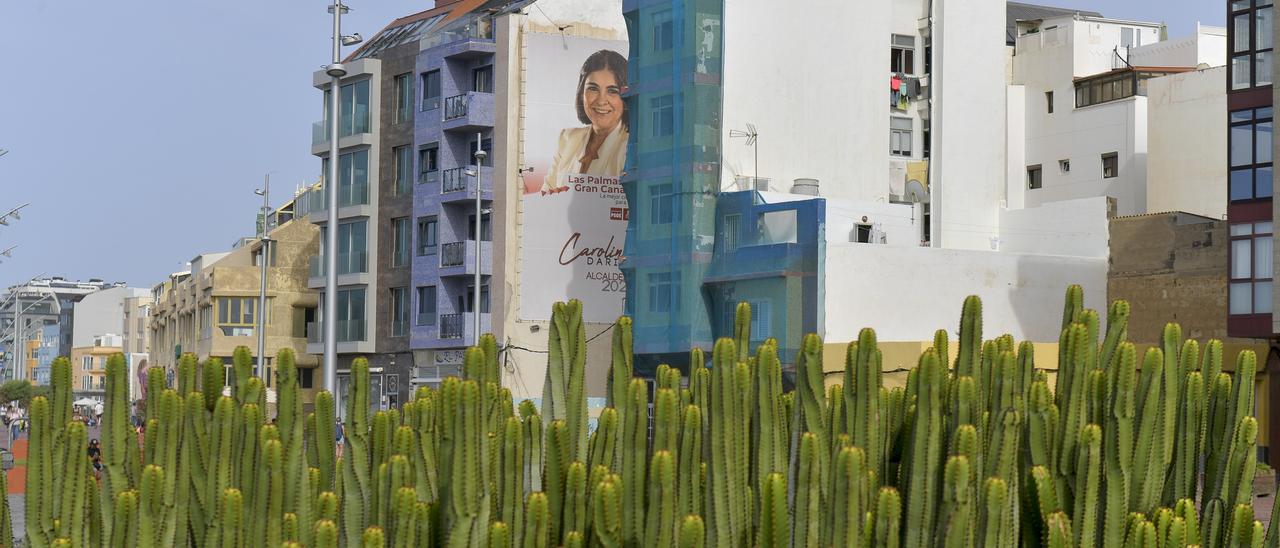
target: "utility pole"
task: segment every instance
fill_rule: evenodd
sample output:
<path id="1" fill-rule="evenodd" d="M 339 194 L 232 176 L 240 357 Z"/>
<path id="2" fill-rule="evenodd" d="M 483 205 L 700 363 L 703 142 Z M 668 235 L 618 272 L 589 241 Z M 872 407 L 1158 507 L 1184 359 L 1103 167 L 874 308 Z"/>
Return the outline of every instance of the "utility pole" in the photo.
<path id="1" fill-rule="evenodd" d="M 482 146 L 482 133 L 477 133 L 476 149 L 474 153 L 475 163 L 475 232 L 476 236 L 474 281 L 473 296 L 474 303 L 473 312 L 473 346 L 479 346 L 479 339 L 481 332 L 481 277 L 482 251 L 482 211 L 481 168 L 487 155 Z"/>
<path id="2" fill-rule="evenodd" d="M 257 338 L 257 365 L 255 375 L 263 379 L 266 373 L 265 352 L 265 333 L 267 310 L 267 285 L 268 267 L 270 256 L 270 246 L 272 242 L 269 236 L 269 217 L 271 212 L 269 198 L 270 173 L 265 175 L 264 188 L 254 192 L 263 197 L 261 224 L 259 237 L 261 246 L 260 257 L 260 290 L 258 308 L 256 332 Z"/>
<path id="3" fill-rule="evenodd" d="M 339 117 L 341 78 L 347 74 L 346 69 L 341 62 L 341 15 L 349 10 L 339 0 L 335 0 L 328 9 L 332 16 L 332 60 L 326 71 L 330 78 L 329 133 L 329 168 L 325 183 L 327 210 L 326 238 L 324 242 L 326 279 L 323 318 L 323 338 L 324 342 L 323 365 L 324 370 L 323 387 L 333 395 L 336 410 L 340 417 L 342 408 L 341 397 L 337 389 L 337 289 L 338 217 Z"/>

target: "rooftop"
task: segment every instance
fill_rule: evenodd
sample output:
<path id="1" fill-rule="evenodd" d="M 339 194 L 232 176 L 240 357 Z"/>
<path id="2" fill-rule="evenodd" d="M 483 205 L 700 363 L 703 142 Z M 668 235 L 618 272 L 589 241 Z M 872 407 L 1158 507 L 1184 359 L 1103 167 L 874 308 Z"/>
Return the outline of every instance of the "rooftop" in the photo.
<path id="1" fill-rule="evenodd" d="M 1092 11 L 1053 7 L 1016 2 L 1006 2 L 1006 45 L 1014 45 L 1018 36 L 1017 21 L 1037 20 L 1068 15 L 1078 15 L 1092 17 L 1104 17 L 1101 13 Z"/>

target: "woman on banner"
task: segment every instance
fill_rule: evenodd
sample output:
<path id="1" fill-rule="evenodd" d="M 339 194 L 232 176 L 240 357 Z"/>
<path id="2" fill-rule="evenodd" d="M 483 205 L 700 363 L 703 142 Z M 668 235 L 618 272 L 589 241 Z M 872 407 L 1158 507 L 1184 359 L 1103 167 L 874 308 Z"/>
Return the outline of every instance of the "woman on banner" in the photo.
<path id="1" fill-rule="evenodd" d="M 616 51 L 600 50 L 588 56 L 581 69 L 575 100 L 578 119 L 586 126 L 564 129 L 560 134 L 556 152 L 542 189 L 543 194 L 561 192 L 570 188 L 569 176 L 576 174 L 618 177 L 623 170 L 629 133 L 629 122 L 622 93 L 627 81 L 627 60 Z"/>

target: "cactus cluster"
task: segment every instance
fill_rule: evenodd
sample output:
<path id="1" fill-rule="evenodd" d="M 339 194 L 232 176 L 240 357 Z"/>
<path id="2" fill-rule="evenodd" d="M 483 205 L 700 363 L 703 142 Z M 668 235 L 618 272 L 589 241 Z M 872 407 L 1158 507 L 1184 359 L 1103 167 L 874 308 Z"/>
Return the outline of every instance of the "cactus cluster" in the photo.
<path id="1" fill-rule="evenodd" d="M 1104 334 L 1098 313 L 1084 308 L 1079 286 L 1067 290 L 1056 368 L 1036 360 L 1032 345 L 1004 336 L 983 340 L 981 302 L 972 296 L 963 304 L 958 344 L 940 330 L 902 388 L 886 388 L 875 331 L 865 328 L 846 350 L 840 384 L 829 384 L 821 338 L 809 334 L 795 357 L 794 392 L 784 392 L 782 356 L 771 338 L 751 349 L 749 306 L 738 305 L 732 338 L 717 340 L 709 358 L 695 348 L 686 367 L 658 367 L 653 388 L 633 375 L 631 321 L 623 317 L 615 324 L 605 407 L 590 430 L 584 385 L 586 351 L 581 304 L 561 303 L 554 307 L 542 409 L 527 401 L 516 406 L 501 380 L 496 339 L 488 335 L 465 353 L 464 375 L 418 391 L 404 407 L 370 414 L 369 369 L 363 358 L 353 361 L 341 457 L 335 450 L 333 396 L 320 391 L 311 413 L 303 413 L 292 352 L 277 355 L 278 403 L 274 421 L 268 420 L 263 382 L 252 376 L 247 348 L 235 352 L 231 396 L 223 396 L 222 363 L 183 355 L 172 389 L 158 369 L 147 377 L 146 436 L 140 445 L 129 426 L 128 377 L 120 356 L 108 360 L 102 479 L 96 480 L 84 455 L 85 427 L 71 420 L 70 362 L 54 361 L 52 395 L 33 399 L 26 513 L 27 546 L 519 547 L 888 546 L 895 547 L 1278 546 L 1280 533 L 1254 520 L 1250 505 L 1259 425 L 1252 415 L 1256 357 L 1244 351 L 1231 374 L 1223 373 L 1222 343 L 1185 340 L 1175 324 L 1166 327 L 1162 344 L 1140 356 L 1126 339 L 1129 305 L 1118 301 L 1109 310 Z M 8 532 L 8 508 L 0 505 L 0 519 Z"/>

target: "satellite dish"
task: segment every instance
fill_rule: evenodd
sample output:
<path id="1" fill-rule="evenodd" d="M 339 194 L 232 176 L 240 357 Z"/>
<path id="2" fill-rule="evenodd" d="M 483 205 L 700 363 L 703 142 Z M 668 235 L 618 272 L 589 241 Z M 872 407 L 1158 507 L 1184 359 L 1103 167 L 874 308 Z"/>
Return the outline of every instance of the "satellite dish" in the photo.
<path id="1" fill-rule="evenodd" d="M 906 183 L 904 193 L 904 200 L 913 203 L 929 203 L 929 195 L 923 184 L 920 181 L 912 179 Z"/>

